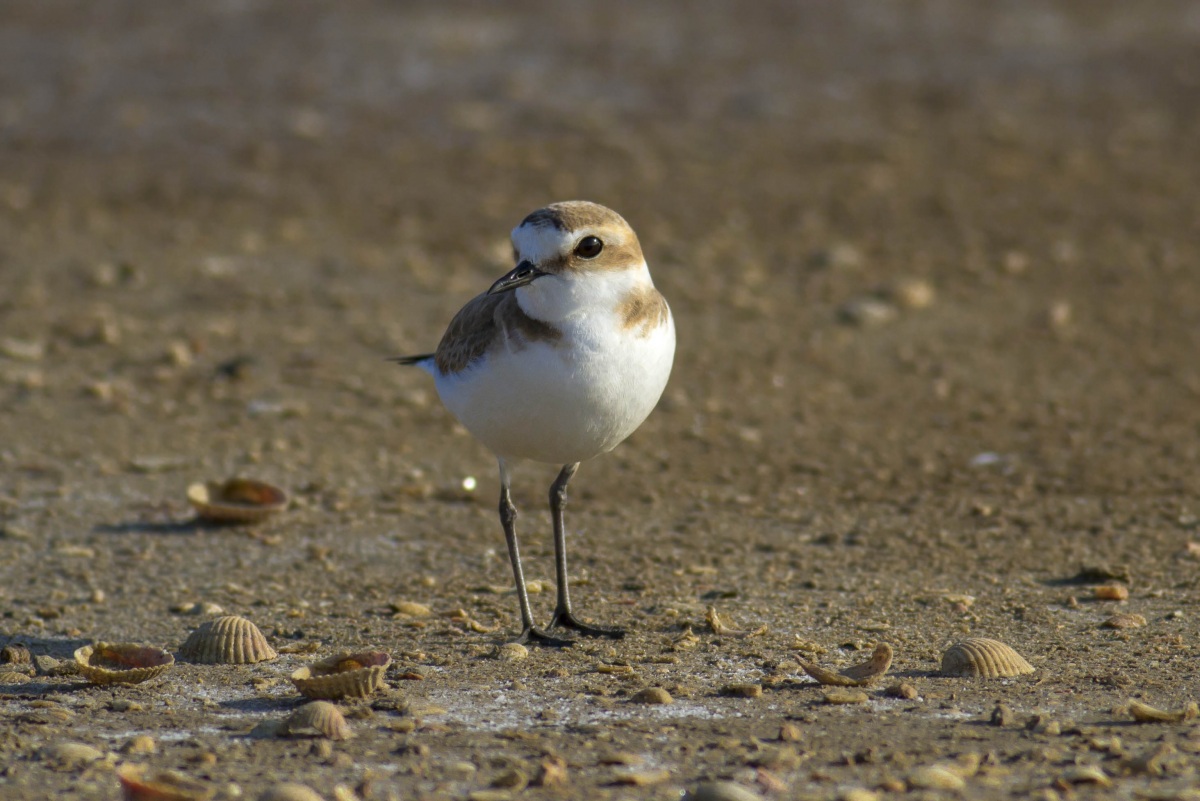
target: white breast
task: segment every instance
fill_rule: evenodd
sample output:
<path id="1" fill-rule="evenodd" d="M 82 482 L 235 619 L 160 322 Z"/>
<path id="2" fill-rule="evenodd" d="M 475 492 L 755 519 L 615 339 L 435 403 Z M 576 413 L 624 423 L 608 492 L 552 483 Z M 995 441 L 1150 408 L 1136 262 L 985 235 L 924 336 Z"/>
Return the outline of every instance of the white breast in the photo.
<path id="1" fill-rule="evenodd" d="M 501 457 L 531 459 L 560 465 L 583 461 L 610 450 L 634 432 L 654 408 L 666 385 L 673 363 L 675 332 L 672 318 L 648 333 L 624 330 L 615 313 L 575 314 L 557 322 L 563 338 L 555 342 L 527 343 L 517 348 L 493 350 L 475 365 L 451 376 L 435 375 L 438 392 L 447 407 L 471 433 Z"/>

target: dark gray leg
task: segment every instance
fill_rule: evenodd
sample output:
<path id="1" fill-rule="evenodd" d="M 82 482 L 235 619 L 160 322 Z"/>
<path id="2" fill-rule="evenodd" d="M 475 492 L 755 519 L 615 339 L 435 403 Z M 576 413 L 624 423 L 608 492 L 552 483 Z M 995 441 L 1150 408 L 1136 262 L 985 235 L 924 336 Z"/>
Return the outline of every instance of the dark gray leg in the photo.
<path id="1" fill-rule="evenodd" d="M 504 530 L 519 603 L 522 627 L 521 635 L 514 641 L 520 643 L 532 642 L 552 646 L 568 646 L 573 641 L 553 637 L 538 629 L 534 625 L 524 577 L 515 525 L 517 511 L 511 500 L 509 479 L 505 463 L 501 459 L 500 466 L 501 487 L 499 506 L 499 515 Z"/>
<path id="2" fill-rule="evenodd" d="M 557 602 L 554 615 L 548 629 L 560 627 L 574 630 L 586 636 L 600 636 L 618 639 L 626 635 L 623 629 L 590 626 L 579 621 L 573 614 L 569 595 L 566 550 L 564 511 L 567 501 L 567 486 L 580 465 L 576 463 L 564 466 L 550 488 L 549 498 L 554 530 L 554 540 L 556 560 Z"/>

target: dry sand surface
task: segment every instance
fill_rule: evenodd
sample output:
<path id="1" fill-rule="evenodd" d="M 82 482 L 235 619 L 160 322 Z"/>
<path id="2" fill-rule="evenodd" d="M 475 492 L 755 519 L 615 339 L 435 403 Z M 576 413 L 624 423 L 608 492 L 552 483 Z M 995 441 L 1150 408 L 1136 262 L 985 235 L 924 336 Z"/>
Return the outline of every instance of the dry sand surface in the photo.
<path id="1" fill-rule="evenodd" d="M 770 798 L 1197 799 L 1200 723 L 1185 712 L 1200 693 L 1200 8 L 1195 2 L 575 3 L 59 2 L 4 0 L 0 23 L 0 645 L 25 644 L 38 665 L 0 665 L 0 798 L 118 798 L 121 765 L 176 772 L 221 799 L 258 799 L 280 780 L 303 782 L 325 799 L 674 799 L 718 779 Z M 633 224 L 679 326 L 676 370 L 660 407 L 630 441 L 579 470 L 568 514 L 576 606 L 586 619 L 630 628 L 627 639 L 513 653 L 517 609 L 496 510 L 495 463 L 442 409 L 427 375 L 384 359 L 433 347 L 453 312 L 511 266 L 506 233 L 532 208 L 579 196 L 613 206 Z M 280 657 L 253 665 L 177 665 L 134 687 L 96 687 L 62 669 L 77 648 L 98 641 L 147 643 L 172 650 L 219 609 L 254 620 Z M 338 650 L 388 651 L 387 689 L 342 705 L 353 740 L 274 737 L 271 728 L 301 703 L 288 674 Z M 189 483 L 238 475 L 273 481 L 293 493 L 291 509 L 255 526 L 201 526 L 184 497 Z M 526 465 L 515 475 L 527 570 L 540 619 L 553 607 L 547 466 Z M 966 636 L 1002 639 L 1037 668 L 1033 675 L 980 681 L 939 675 L 941 651 Z M 895 649 L 889 675 L 864 688 L 821 688 L 803 673 L 802 659 L 836 670 L 865 660 L 880 641 Z M 1182 712 L 1176 722 L 1134 722 L 1131 701 Z M 748 636 L 713 631 L 707 610 Z M 698 797 L 740 799 L 727 784 Z"/>

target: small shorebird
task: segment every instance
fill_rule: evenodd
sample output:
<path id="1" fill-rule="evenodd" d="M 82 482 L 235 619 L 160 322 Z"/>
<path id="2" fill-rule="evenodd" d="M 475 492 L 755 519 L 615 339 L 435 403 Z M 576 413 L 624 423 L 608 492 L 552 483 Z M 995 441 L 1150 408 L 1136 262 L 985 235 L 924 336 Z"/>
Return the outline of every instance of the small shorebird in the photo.
<path id="1" fill-rule="evenodd" d="M 451 322 L 435 353 L 395 359 L 400 363 L 419 366 L 433 375 L 442 403 L 498 458 L 501 488 L 499 506 L 520 607 L 522 630 L 517 640 L 564 646 L 572 641 L 551 636 L 547 631 L 562 626 L 584 635 L 620 638 L 623 630 L 586 625 L 573 615 L 568 586 L 564 516 L 568 484 L 582 462 L 611 450 L 636 430 L 654 408 L 666 385 L 673 362 L 676 332 L 668 304 L 654 286 L 635 232 L 618 213 L 589 201 L 556 203 L 531 213 L 511 232 L 516 266 L 461 309 Z M 535 627 L 526 588 L 515 526 L 517 512 L 510 497 L 510 463 L 521 458 L 562 466 L 549 491 L 556 560 L 557 598 L 554 615 L 546 631 Z"/>

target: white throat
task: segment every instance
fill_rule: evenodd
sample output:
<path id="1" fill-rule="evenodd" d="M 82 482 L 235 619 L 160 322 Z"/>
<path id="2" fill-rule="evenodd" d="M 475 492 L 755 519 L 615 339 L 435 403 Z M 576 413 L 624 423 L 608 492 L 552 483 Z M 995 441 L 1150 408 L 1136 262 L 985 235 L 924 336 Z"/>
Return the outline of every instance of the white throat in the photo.
<path id="1" fill-rule="evenodd" d="M 647 265 L 643 262 L 625 269 L 590 272 L 573 272 L 547 275 L 515 290 L 519 306 L 529 316 L 547 323 L 558 323 L 577 317 L 613 312 L 632 291 L 653 286 Z"/>

